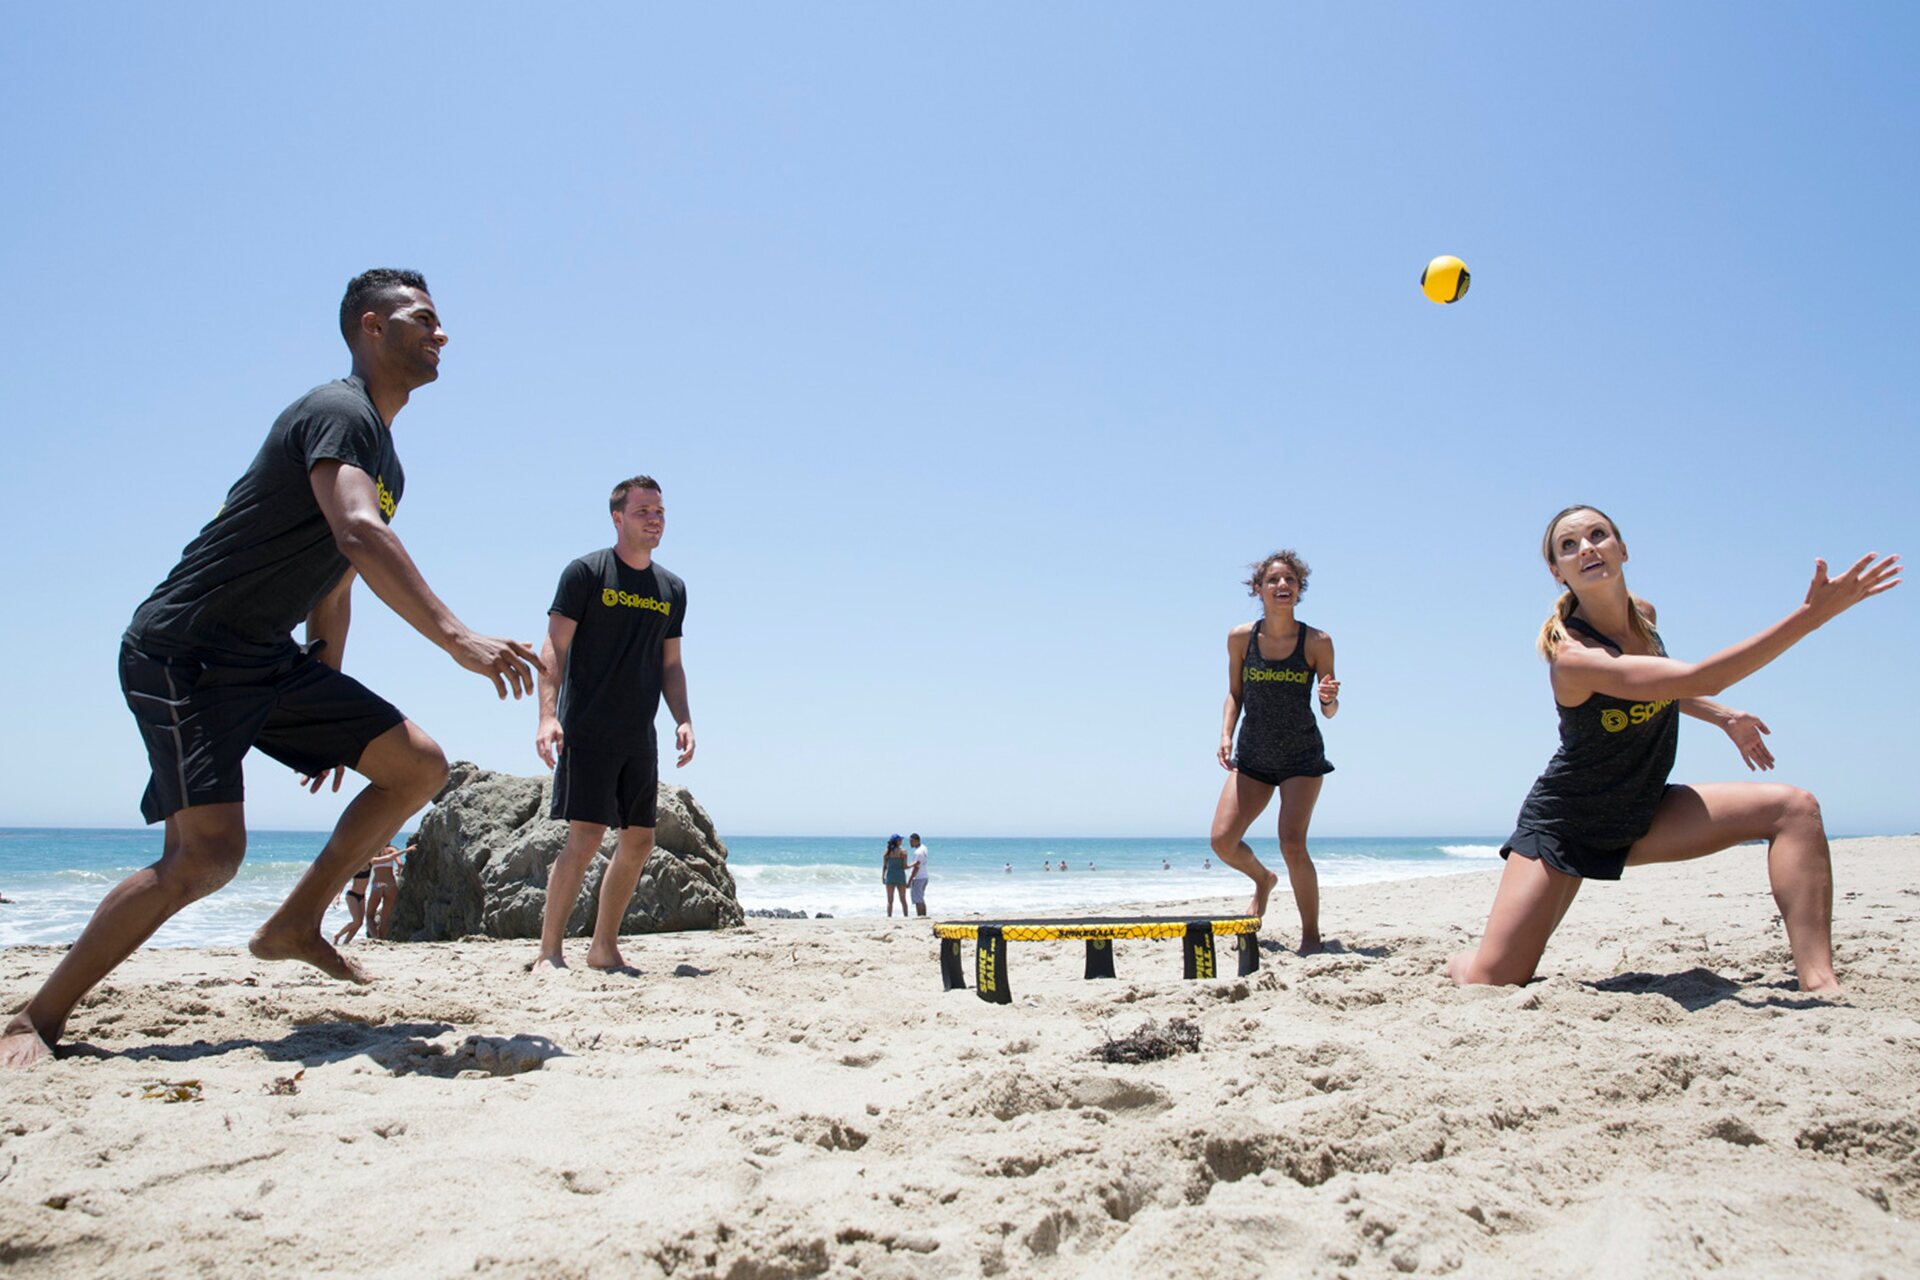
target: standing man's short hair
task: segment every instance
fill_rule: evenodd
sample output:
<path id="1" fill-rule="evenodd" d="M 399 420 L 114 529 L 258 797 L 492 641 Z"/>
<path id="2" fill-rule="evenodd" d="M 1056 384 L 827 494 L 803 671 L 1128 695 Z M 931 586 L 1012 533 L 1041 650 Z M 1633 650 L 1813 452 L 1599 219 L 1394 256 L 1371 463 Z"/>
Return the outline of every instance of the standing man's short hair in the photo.
<path id="1" fill-rule="evenodd" d="M 658 482 L 649 476 L 643 474 L 634 476 L 620 482 L 612 489 L 610 497 L 610 512 L 618 512 L 623 509 L 625 497 L 632 489 L 647 489 L 658 493 L 662 491 Z"/>
<path id="2" fill-rule="evenodd" d="M 376 268 L 361 273 L 348 283 L 340 308 L 340 326 L 343 338 L 351 346 L 361 315 L 370 310 L 376 310 L 389 301 L 391 295 L 402 289 L 417 289 L 423 292 L 430 292 L 424 277 L 420 272 L 406 269 Z"/>

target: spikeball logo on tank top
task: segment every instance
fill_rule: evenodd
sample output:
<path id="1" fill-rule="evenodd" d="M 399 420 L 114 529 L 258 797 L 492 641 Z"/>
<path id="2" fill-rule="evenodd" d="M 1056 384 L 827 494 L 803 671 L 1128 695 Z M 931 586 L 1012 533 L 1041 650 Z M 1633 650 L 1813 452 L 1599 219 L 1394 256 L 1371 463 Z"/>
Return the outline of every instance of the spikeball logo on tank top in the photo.
<path id="1" fill-rule="evenodd" d="M 1243 672 L 1243 680 L 1251 683 L 1274 682 L 1305 684 L 1310 682 L 1311 676 L 1309 672 L 1302 670 L 1280 670 L 1254 669 Z"/>
<path id="2" fill-rule="evenodd" d="M 1634 704 L 1625 710 L 1611 708 L 1601 711 L 1601 726 L 1607 733 L 1620 733 L 1632 725 L 1645 724 L 1673 703 L 1671 699 Z"/>

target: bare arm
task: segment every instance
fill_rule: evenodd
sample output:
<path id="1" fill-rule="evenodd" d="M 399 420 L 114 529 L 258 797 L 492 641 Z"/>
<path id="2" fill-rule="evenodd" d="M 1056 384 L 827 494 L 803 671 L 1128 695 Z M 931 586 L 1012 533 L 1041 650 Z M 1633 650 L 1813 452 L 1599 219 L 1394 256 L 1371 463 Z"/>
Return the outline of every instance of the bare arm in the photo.
<path id="1" fill-rule="evenodd" d="M 1563 645 L 1553 664 L 1553 683 L 1557 698 L 1565 705 L 1575 705 L 1593 692 L 1640 700 L 1707 698 L 1765 666 L 1833 617 L 1863 600 L 1899 585 L 1897 556 L 1877 560 L 1869 554 L 1837 578 L 1828 578 L 1826 562 L 1819 561 L 1805 601 L 1785 618 L 1753 636 L 1696 663 L 1641 655 L 1615 655 L 1603 649 L 1575 644 Z"/>
<path id="2" fill-rule="evenodd" d="M 350 624 L 351 589 L 356 576 L 356 571 L 349 567 L 338 584 L 313 608 L 306 622 L 306 634 L 310 646 L 317 642 L 321 645 L 315 653 L 317 660 L 339 671 L 343 668 L 344 648 Z"/>
<path id="3" fill-rule="evenodd" d="M 1222 767 L 1231 771 L 1233 734 L 1241 709 L 1243 696 L 1242 673 L 1247 647 L 1251 641 L 1252 631 L 1251 623 L 1231 629 L 1227 642 L 1229 657 L 1228 693 L 1223 708 L 1223 720 L 1217 758 Z"/>
<path id="4" fill-rule="evenodd" d="M 534 690 L 532 663 L 538 659 L 531 647 L 521 642 L 482 636 L 465 626 L 428 586 L 404 546 L 381 517 L 373 478 L 360 468 L 327 459 L 311 468 L 309 481 L 339 549 L 360 577 L 365 578 L 376 595 L 414 628 L 446 652 L 462 667 L 489 677 L 503 699 L 510 689 L 516 698 Z"/>
<path id="5" fill-rule="evenodd" d="M 1329 719 L 1338 713 L 1340 683 L 1335 675 L 1334 650 L 1329 634 L 1315 630 L 1309 633 L 1306 655 L 1309 665 L 1318 677 L 1317 699 L 1322 715 Z"/>
<path id="6" fill-rule="evenodd" d="M 538 690 L 539 718 L 535 744 L 540 757 L 549 768 L 555 767 L 564 743 L 563 734 L 557 718 L 557 698 L 569 650 L 577 630 L 577 621 L 557 612 L 548 614 L 548 632 L 540 654 Z"/>
<path id="7" fill-rule="evenodd" d="M 696 746 L 689 705 L 686 676 L 682 660 L 682 643 L 680 637 L 671 637 L 664 640 L 662 658 L 662 695 L 676 723 L 676 767 L 682 767 L 692 759 Z"/>

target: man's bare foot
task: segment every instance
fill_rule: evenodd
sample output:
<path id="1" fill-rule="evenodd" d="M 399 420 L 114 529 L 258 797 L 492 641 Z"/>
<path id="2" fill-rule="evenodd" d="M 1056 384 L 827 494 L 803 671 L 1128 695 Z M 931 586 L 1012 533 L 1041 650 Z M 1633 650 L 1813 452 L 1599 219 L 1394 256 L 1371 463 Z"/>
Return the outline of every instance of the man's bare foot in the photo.
<path id="1" fill-rule="evenodd" d="M 616 946 L 609 946 L 603 950 L 597 947 L 590 947 L 586 960 L 589 967 L 600 971 L 621 971 L 630 969 Z"/>
<path id="2" fill-rule="evenodd" d="M 537 974 L 551 973 L 568 970 L 563 955 L 546 955 L 542 954 L 524 966 L 527 971 Z"/>
<path id="3" fill-rule="evenodd" d="M 1247 915 L 1258 918 L 1263 918 L 1270 894 L 1279 882 L 1278 874 L 1268 870 L 1263 880 L 1256 879 L 1256 887 L 1247 911 Z"/>
<path id="4" fill-rule="evenodd" d="M 1323 942 L 1317 934 L 1303 936 L 1301 942 L 1297 950 L 1297 954 L 1304 957 L 1319 953 L 1324 950 Z"/>
<path id="5" fill-rule="evenodd" d="M 11 1020 L 0 1034 L 0 1068 L 29 1066 L 52 1055 L 52 1044 L 42 1036 L 23 1010 Z"/>
<path id="6" fill-rule="evenodd" d="M 1846 994 L 1844 989 L 1834 976 L 1827 975 L 1823 981 L 1818 980 L 1814 983 L 1810 983 L 1804 979 L 1800 981 L 1800 990 L 1806 993 L 1827 996 L 1838 996 Z"/>
<path id="7" fill-rule="evenodd" d="M 318 933 L 281 933 L 264 926 L 253 935 L 248 948 L 254 957 L 264 960 L 296 960 L 310 964 L 334 978 L 359 984 L 368 984 L 370 979 L 357 963 L 343 956 Z"/>

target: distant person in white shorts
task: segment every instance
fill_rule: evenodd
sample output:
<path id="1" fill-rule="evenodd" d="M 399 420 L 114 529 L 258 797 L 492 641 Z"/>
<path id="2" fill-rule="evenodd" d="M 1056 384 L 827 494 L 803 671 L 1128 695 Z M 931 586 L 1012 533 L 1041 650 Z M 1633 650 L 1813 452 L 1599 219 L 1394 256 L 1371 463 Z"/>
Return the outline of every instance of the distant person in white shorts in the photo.
<path id="1" fill-rule="evenodd" d="M 928 861 L 929 849 L 922 841 L 918 833 L 912 833 L 909 838 L 909 892 L 916 914 L 920 916 L 926 916 L 925 894 L 928 878 Z"/>

